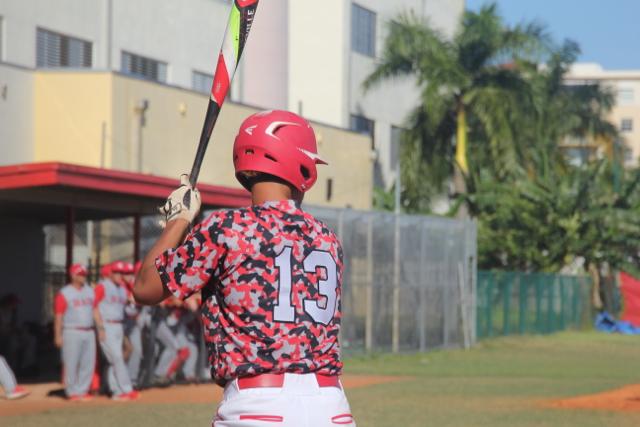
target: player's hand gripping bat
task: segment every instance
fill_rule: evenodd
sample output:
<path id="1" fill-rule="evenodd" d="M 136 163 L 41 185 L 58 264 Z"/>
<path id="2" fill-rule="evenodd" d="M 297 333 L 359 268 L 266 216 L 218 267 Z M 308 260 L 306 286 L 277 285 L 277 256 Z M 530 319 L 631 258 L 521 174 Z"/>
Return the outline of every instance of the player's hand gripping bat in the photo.
<path id="1" fill-rule="evenodd" d="M 259 0 L 234 0 L 225 36 L 214 76 L 210 99 L 198 147 L 189 178 L 191 187 L 195 187 L 206 150 L 211 136 L 235 73 L 249 35 L 255 16 Z"/>

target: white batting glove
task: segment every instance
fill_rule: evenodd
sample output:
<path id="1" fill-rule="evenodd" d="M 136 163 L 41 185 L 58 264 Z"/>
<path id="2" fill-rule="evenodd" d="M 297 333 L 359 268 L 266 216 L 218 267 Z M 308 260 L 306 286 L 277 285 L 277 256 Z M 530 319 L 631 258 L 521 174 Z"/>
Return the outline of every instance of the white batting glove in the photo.
<path id="1" fill-rule="evenodd" d="M 201 205 L 200 192 L 196 189 L 191 187 L 188 175 L 184 174 L 180 177 L 181 186 L 171 193 L 164 206 L 159 208 L 160 212 L 165 218 L 165 224 L 172 220 L 183 219 L 192 223 L 200 211 Z"/>

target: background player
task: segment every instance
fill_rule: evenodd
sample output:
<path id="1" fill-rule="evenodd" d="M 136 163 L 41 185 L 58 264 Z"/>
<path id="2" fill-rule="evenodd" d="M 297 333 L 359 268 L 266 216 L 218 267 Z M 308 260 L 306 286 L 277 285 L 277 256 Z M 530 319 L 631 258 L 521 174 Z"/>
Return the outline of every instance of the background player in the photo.
<path id="1" fill-rule="evenodd" d="M 123 274 L 123 279 L 126 284 L 127 298 L 127 304 L 125 308 L 125 318 L 124 325 L 125 335 L 128 339 L 131 350 L 127 360 L 127 364 L 130 378 L 134 387 L 137 388 L 139 376 L 140 367 L 143 355 L 142 332 L 143 326 L 143 319 L 141 315 L 141 307 L 135 302 L 132 292 L 135 270 L 134 265 L 126 262 L 125 267 L 126 271 Z"/>
<path id="2" fill-rule="evenodd" d="M 338 377 L 342 369 L 339 346 L 341 280 L 343 269 L 341 247 L 335 234 L 313 217 L 300 209 L 300 203 L 317 178 L 316 165 L 324 163 L 318 156 L 314 131 L 304 119 L 290 112 L 271 111 L 250 116 L 242 125 L 234 145 L 233 155 L 237 178 L 252 194 L 251 208 L 214 212 L 185 239 L 190 224 L 198 213 L 200 203 L 199 194 L 183 175 L 182 186 L 171 194 L 164 207 L 167 223 L 165 230 L 144 260 L 134 288 L 136 299 L 143 303 L 156 304 L 172 294 L 183 299 L 201 290 L 203 299 L 202 315 L 213 378 L 226 389 L 214 423 L 216 427 L 250 427 L 275 422 L 282 426 L 308 426 L 355 425 Z"/>
<path id="3" fill-rule="evenodd" d="M 3 356 L 0 356 L 0 385 L 4 390 L 5 398 L 11 400 L 19 399 L 25 397 L 31 393 L 25 388 L 19 385 L 18 385 L 13 372 Z"/>
<path id="4" fill-rule="evenodd" d="M 62 349 L 62 357 L 65 391 L 68 398 L 73 401 L 85 401 L 90 399 L 89 391 L 95 367 L 96 357 L 96 344 L 94 326 L 98 331 L 98 337 L 101 342 L 105 340 L 104 325 L 100 313 L 94 308 L 95 298 L 94 290 L 86 284 L 87 270 L 82 264 L 74 264 L 70 268 L 71 283 L 63 287 L 56 296 L 55 301 L 54 337 L 56 346 Z"/>
<path id="5" fill-rule="evenodd" d="M 109 366 L 107 372 L 107 381 L 112 394 L 112 399 L 122 401 L 138 399 L 138 393 L 134 391 L 127 366 L 124 359 L 123 350 L 124 331 L 123 324 L 127 299 L 126 286 L 121 274 L 127 270 L 124 262 L 116 261 L 110 265 L 110 277 L 105 278 L 95 287 L 95 304 L 104 320 L 105 330 L 105 338 L 101 343 L 101 347 Z"/>

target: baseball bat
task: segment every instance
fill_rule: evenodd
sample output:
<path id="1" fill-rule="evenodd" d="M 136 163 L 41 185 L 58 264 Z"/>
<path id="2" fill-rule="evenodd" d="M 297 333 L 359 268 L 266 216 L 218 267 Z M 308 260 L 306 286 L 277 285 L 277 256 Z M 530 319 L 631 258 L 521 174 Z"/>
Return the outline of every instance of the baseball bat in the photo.
<path id="1" fill-rule="evenodd" d="M 221 51 L 219 55 L 207 110 L 196 154 L 189 178 L 191 186 L 195 187 L 210 138 L 234 76 L 248 38 L 257 10 L 259 0 L 234 0 Z"/>

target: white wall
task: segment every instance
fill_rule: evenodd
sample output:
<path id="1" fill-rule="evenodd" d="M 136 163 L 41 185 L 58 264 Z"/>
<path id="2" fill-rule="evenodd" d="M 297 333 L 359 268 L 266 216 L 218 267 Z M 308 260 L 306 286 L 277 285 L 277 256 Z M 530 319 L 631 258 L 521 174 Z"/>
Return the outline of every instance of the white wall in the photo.
<path id="1" fill-rule="evenodd" d="M 113 0 L 113 23 L 112 68 L 120 70 L 121 49 L 163 61 L 168 63 L 168 82 L 183 87 L 191 87 L 192 70 L 213 74 L 227 24 L 230 8 L 229 3 L 224 0 L 191 0 L 187 1 L 165 0 Z"/>
<path id="2" fill-rule="evenodd" d="M 347 96 L 346 85 L 346 75 L 347 69 L 345 51 L 350 42 L 347 29 L 347 17 L 345 13 L 344 0 L 324 0 L 319 8 L 316 2 L 294 0 L 289 2 L 289 109 L 297 112 L 302 104 L 302 112 L 307 118 L 336 126 L 344 126 L 345 109 Z"/>
<path id="3" fill-rule="evenodd" d="M 0 63 L 0 165 L 14 164 L 31 162 L 34 158 L 33 111 L 33 73 L 25 69 Z"/>
<path id="4" fill-rule="evenodd" d="M 102 69 L 120 70 L 121 51 L 125 50 L 169 63 L 168 83 L 190 88 L 193 69 L 213 74 L 230 10 L 229 2 L 225 0 L 192 0 L 186 1 L 164 0 L 1 0 L 0 5 L 0 16 L 4 17 L 6 41 L 4 61 L 32 68 L 36 66 L 36 26 L 92 42 L 93 54 L 93 68 Z M 111 54 L 106 53 L 110 46 Z"/>
<path id="5" fill-rule="evenodd" d="M 343 119 L 342 126 L 349 126 L 349 114 L 361 115 L 375 121 L 375 144 L 379 162 L 385 183 L 390 186 L 395 179 L 391 163 L 391 126 L 403 127 L 406 118 L 419 102 L 419 93 L 412 79 L 403 79 L 389 80 L 365 94 L 362 89 L 362 83 L 376 68 L 376 59 L 352 51 L 350 44 L 350 31 L 351 2 L 345 2 L 349 19 L 349 41 L 348 58 L 350 70 L 347 74 L 349 80 L 348 109 L 347 115 Z M 400 13 L 412 11 L 420 16 L 424 16 L 429 22 L 448 36 L 453 36 L 465 6 L 464 0 L 398 0 L 391 2 L 384 0 L 358 0 L 353 3 L 377 13 L 377 24 L 376 57 L 381 56 L 387 34 L 387 23 Z"/>
<path id="6" fill-rule="evenodd" d="M 101 45 L 100 41 L 103 30 L 101 16 L 99 10 L 101 1 L 71 0 L 58 0 L 54 2 L 47 0 L 1 0 L 0 5 L 0 15 L 4 16 L 4 21 L 6 40 L 5 44 L 6 48 L 4 59 L 7 62 L 33 68 L 36 64 L 36 27 L 39 27 L 93 42 L 93 53 L 94 63 L 98 64 L 97 60 L 104 54 L 100 51 Z"/>
<path id="7" fill-rule="evenodd" d="M 236 80 L 237 94 L 233 99 L 258 107 L 268 109 L 288 109 L 289 88 L 289 29 L 288 25 L 289 17 L 289 0 L 268 0 L 260 3 L 248 42 L 246 46 Z"/>

